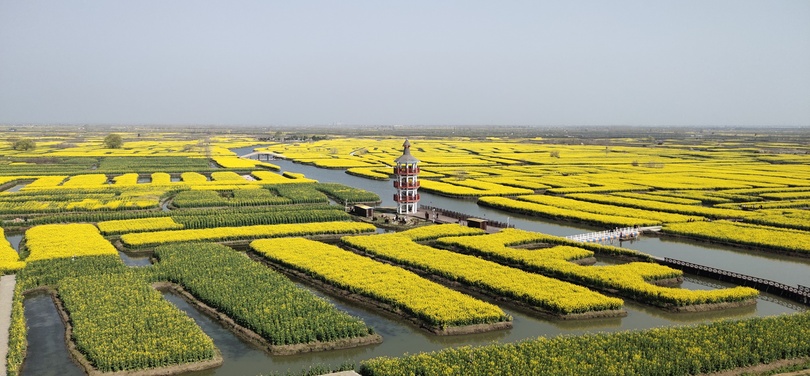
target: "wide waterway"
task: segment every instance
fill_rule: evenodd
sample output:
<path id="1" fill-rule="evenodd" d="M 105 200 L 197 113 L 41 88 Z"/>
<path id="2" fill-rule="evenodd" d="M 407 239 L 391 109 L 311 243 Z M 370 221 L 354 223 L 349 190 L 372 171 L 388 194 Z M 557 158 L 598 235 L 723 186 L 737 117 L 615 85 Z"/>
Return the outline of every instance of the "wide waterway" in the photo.
<path id="1" fill-rule="evenodd" d="M 338 350 L 289 356 L 272 356 L 242 341 L 229 331 L 172 293 L 164 293 L 164 297 L 193 318 L 213 340 L 223 354 L 224 364 L 216 369 L 189 374 L 202 375 L 262 374 L 292 371 L 296 373 L 313 365 L 324 364 L 335 367 L 346 362 L 357 364 L 362 360 L 380 356 L 400 356 L 404 354 L 438 350 L 449 346 L 482 345 L 494 342 L 511 342 L 543 336 L 603 331 L 616 331 L 698 323 L 730 318 L 735 319 L 794 312 L 801 308 L 779 298 L 763 294 L 756 305 L 717 312 L 691 313 L 672 313 L 624 299 L 628 317 L 579 321 L 559 321 L 542 319 L 495 302 L 514 318 L 513 329 L 488 333 L 445 337 L 432 335 L 399 319 L 326 294 L 300 281 L 296 281 L 302 286 L 321 296 L 343 310 L 362 319 L 384 338 L 383 343 L 354 349 Z M 792 284 L 809 284 L 810 261 L 680 239 L 645 237 L 632 243 L 626 242 L 622 245 L 658 256 L 665 256 L 727 269 Z M 34 363 L 52 364 L 57 361 L 72 373 L 80 372 L 70 361 L 64 362 L 65 352 L 54 351 L 55 346 L 64 348 L 64 339 L 57 334 L 64 331 L 47 294 L 26 299 L 26 315 L 30 326 L 44 319 L 49 330 L 29 332 L 29 356 L 24 374 L 33 375 Z M 423 203 L 485 218 L 515 224 L 518 228 L 558 235 L 569 235 L 602 229 L 579 224 L 546 222 L 537 218 L 509 214 L 477 206 L 474 201 L 460 200 L 422 193 Z M 324 182 L 336 182 L 373 191 L 381 196 L 384 206 L 393 206 L 393 189 L 391 182 L 370 180 L 349 175 L 341 170 L 327 170 L 280 160 L 270 162 L 290 171 L 304 173 L 307 177 Z M 692 289 L 708 289 L 731 285 L 725 283 L 688 275 L 681 287 Z M 125 258 L 129 265 L 147 265 L 148 261 L 141 258 Z"/>

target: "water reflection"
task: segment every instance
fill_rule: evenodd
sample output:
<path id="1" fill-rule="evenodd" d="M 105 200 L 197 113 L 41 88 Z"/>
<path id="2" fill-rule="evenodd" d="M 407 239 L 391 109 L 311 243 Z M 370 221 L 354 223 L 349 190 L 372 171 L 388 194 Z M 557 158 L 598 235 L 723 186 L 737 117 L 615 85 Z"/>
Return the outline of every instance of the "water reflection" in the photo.
<path id="1" fill-rule="evenodd" d="M 704 242 L 698 242 L 680 238 L 645 236 L 634 243 L 626 246 L 627 248 L 634 249 L 659 257 L 668 257 L 772 280 L 794 286 L 798 284 L 806 285 L 810 284 L 810 259 L 806 259 L 743 249 Z"/>
<path id="2" fill-rule="evenodd" d="M 5 232 L 4 234 L 6 239 L 10 244 L 13 249 L 19 253 L 19 246 L 21 242 L 23 237 L 23 233 L 16 234 Z"/>
<path id="3" fill-rule="evenodd" d="M 223 327 L 220 323 L 199 311 L 179 296 L 171 292 L 163 292 L 164 298 L 173 304 L 193 319 L 214 342 L 215 346 L 221 351 L 225 363 L 220 367 L 203 371 L 187 373 L 187 375 L 217 375 L 258 374 L 267 372 L 270 361 L 269 355 L 244 341 Z"/>
<path id="4" fill-rule="evenodd" d="M 21 376 L 61 376 L 84 375 L 83 371 L 72 359 L 66 348 L 65 339 L 65 327 L 58 313 L 55 305 L 50 295 L 44 292 L 31 294 L 24 301 L 24 310 L 28 328 L 28 351 L 22 369 Z"/>
<path id="5" fill-rule="evenodd" d="M 646 320 L 660 322 L 660 326 L 668 326 L 675 323 L 684 324 L 702 323 L 714 321 L 721 319 L 736 319 L 749 318 L 755 316 L 765 316 L 758 312 L 760 300 L 758 300 L 756 305 L 713 311 L 701 312 L 673 312 L 647 305 L 627 300 L 625 300 L 625 306 L 631 314 L 625 319 L 632 321 L 642 317 Z M 638 325 L 631 329 L 642 329 L 649 327 Z M 785 309 L 780 312 L 793 312 L 793 310 Z"/>
<path id="6" fill-rule="evenodd" d="M 19 192 L 22 188 L 26 187 L 26 186 L 31 183 L 21 183 L 7 189 L 3 192 L 13 193 L 15 192 Z"/>
<path id="7" fill-rule="evenodd" d="M 119 251 L 118 253 L 121 259 L 125 265 L 133 267 L 149 266 L 152 265 L 150 256 L 141 256 L 129 255 L 123 252 Z"/>

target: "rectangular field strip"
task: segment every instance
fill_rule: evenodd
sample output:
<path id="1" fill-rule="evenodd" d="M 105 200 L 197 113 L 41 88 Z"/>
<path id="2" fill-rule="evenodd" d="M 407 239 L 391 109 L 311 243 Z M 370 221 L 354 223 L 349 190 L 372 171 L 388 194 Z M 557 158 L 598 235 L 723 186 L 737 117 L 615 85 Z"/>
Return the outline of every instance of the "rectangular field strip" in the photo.
<path id="1" fill-rule="evenodd" d="M 683 276 L 683 272 L 659 264 L 644 262 L 633 262 L 619 265 L 601 266 L 582 266 L 567 261 L 588 251 L 570 246 L 558 246 L 544 249 L 530 250 L 510 248 L 509 245 L 542 242 L 545 236 L 517 229 L 504 229 L 498 233 L 472 237 L 462 237 L 440 238 L 438 242 L 444 245 L 458 247 L 476 255 L 483 255 L 499 261 L 520 265 L 528 270 L 536 271 L 552 277 L 561 278 L 595 288 L 616 290 L 620 295 L 654 305 L 671 306 L 682 306 L 711 303 L 732 302 L 753 299 L 758 296 L 758 290 L 746 287 L 741 287 L 713 290 L 691 290 L 653 285 L 650 281 Z"/>
<path id="2" fill-rule="evenodd" d="M 416 243 L 407 236 L 396 233 L 365 236 L 349 236 L 341 238 L 345 244 L 383 258 L 413 267 L 471 286 L 483 289 L 495 295 L 503 295 L 537 308 L 561 315 L 620 309 L 623 304 L 621 299 L 608 297 L 580 286 L 498 264 L 475 257 L 438 249 Z"/>
<path id="3" fill-rule="evenodd" d="M 103 274 L 63 279 L 60 284 L 59 295 L 69 313 L 73 331 L 73 338 L 79 351 L 83 353 L 94 367 L 103 372 L 109 372 L 155 368 L 212 359 L 215 354 L 214 342 L 198 327 L 194 321 L 166 300 L 143 279 L 127 273 L 117 274 Z"/>
<path id="4" fill-rule="evenodd" d="M 402 309 L 417 318 L 433 326 L 457 326 L 508 321 L 509 317 L 499 307 L 484 302 L 420 277 L 413 273 L 398 267 L 372 260 L 328 244 L 301 238 L 289 238 L 285 239 L 265 239 L 253 241 L 251 247 L 269 260 L 300 270 L 311 276 L 349 291 L 389 304 L 398 309 Z"/>
<path id="5" fill-rule="evenodd" d="M 297 286 L 284 276 L 223 245 L 207 243 L 185 243 L 168 245 L 156 248 L 155 255 L 159 262 L 154 266 L 160 276 L 183 287 L 198 299 L 228 316 L 238 324 L 255 332 L 273 346 L 328 342 L 371 335 L 371 331 L 361 320 L 338 310 L 332 305 L 303 288 Z"/>
<path id="6" fill-rule="evenodd" d="M 111 243 L 102 237 L 96 226 L 89 224 L 54 224 L 36 226 L 26 231 L 26 245 L 30 252 L 25 262 L 58 258 L 65 258 L 101 255 L 118 255 L 117 251 Z"/>
<path id="7" fill-rule="evenodd" d="M 222 227 L 202 229 L 193 229 L 125 234 L 121 238 L 124 244 L 131 247 L 143 247 L 175 242 L 202 241 L 227 241 L 232 240 L 295 236 L 301 236 L 325 234 L 352 234 L 373 232 L 377 229 L 372 224 L 353 222 L 315 222 L 313 223 L 245 226 L 241 227 Z"/>

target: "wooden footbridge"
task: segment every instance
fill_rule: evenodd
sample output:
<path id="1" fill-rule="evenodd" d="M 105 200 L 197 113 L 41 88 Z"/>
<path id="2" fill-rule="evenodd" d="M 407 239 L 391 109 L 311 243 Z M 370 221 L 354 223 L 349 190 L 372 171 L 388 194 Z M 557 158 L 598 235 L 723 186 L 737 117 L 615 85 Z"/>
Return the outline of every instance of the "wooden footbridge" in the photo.
<path id="1" fill-rule="evenodd" d="M 660 264 L 679 269 L 694 275 L 705 276 L 718 280 L 730 282 L 740 285 L 755 288 L 760 291 L 768 293 L 792 300 L 799 303 L 810 306 L 810 287 L 801 285 L 793 286 L 774 281 L 725 270 L 692 263 L 680 260 L 668 258 L 653 258 Z"/>

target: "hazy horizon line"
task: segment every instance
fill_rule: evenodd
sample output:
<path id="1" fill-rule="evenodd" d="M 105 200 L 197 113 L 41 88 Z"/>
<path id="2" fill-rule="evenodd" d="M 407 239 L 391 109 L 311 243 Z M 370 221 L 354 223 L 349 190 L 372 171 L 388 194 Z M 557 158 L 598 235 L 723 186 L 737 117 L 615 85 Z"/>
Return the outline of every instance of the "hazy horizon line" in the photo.
<path id="1" fill-rule="evenodd" d="M 373 128 L 377 127 L 398 128 L 427 128 L 431 127 L 440 128 L 481 128 L 486 127 L 509 128 L 578 128 L 597 127 L 634 128 L 706 128 L 710 129 L 717 128 L 799 128 L 810 127 L 810 124 L 777 125 L 773 124 L 766 125 L 756 124 L 727 124 L 723 125 L 687 124 L 607 124 L 555 125 L 500 124 L 345 124 L 341 123 L 319 124 L 234 124 L 200 123 L 6 123 L 0 122 L 0 127 L 31 127 L 44 126 L 67 127 L 209 127 L 232 128 L 329 128 L 334 127 Z"/>

